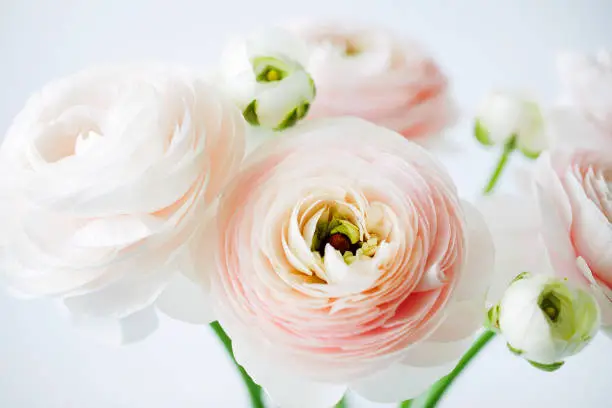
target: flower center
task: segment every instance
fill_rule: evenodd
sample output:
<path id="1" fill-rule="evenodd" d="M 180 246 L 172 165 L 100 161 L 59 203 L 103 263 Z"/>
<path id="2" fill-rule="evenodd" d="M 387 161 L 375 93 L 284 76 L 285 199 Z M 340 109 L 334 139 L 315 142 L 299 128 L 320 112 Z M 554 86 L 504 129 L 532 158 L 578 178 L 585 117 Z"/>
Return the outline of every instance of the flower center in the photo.
<path id="1" fill-rule="evenodd" d="M 378 239 L 371 235 L 366 240 L 367 233 L 361 231 L 359 227 L 349 220 L 335 215 L 331 210 L 328 218 L 322 217 L 317 224 L 310 251 L 315 252 L 324 257 L 325 249 L 327 244 L 331 245 L 334 249 L 340 252 L 347 264 L 349 264 L 360 257 L 371 257 L 375 255 L 378 244 Z"/>
<path id="2" fill-rule="evenodd" d="M 543 293 L 539 302 L 539 307 L 553 323 L 557 322 L 560 313 L 561 301 L 553 292 Z"/>
<path id="3" fill-rule="evenodd" d="M 345 55 L 350 57 L 358 55 L 361 53 L 361 49 L 352 41 L 349 39 L 345 41 L 344 49 L 344 53 Z"/>

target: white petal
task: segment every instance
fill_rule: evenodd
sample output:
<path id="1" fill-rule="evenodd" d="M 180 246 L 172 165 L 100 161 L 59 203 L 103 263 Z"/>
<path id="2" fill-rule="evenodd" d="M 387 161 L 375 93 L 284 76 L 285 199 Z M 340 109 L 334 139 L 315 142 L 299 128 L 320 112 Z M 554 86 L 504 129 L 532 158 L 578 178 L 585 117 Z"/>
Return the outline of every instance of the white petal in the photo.
<path id="1" fill-rule="evenodd" d="M 349 275 L 350 267 L 345 262 L 340 252 L 333 248 L 329 243 L 325 245 L 324 255 L 325 253 L 324 259 L 325 269 L 329 278 L 329 283 L 336 283 L 341 282 Z"/>
<path id="2" fill-rule="evenodd" d="M 445 279 L 445 275 L 441 270 L 438 264 L 433 264 L 425 274 L 417 286 L 414 290 L 417 292 L 427 291 L 439 288 L 444 285 Z"/>
<path id="3" fill-rule="evenodd" d="M 103 344 L 116 345 L 120 345 L 140 341 L 144 339 L 156 330 L 158 326 L 158 318 L 153 308 L 149 307 L 122 319 L 88 317 L 80 315 L 71 314 L 71 320 L 75 328 L 87 337 Z"/>
<path id="4" fill-rule="evenodd" d="M 416 367 L 429 367 L 441 365 L 447 366 L 447 364 L 455 364 L 471 346 L 474 340 L 474 336 L 470 336 L 457 341 L 445 342 L 433 341 L 429 339 L 410 348 L 406 352 L 402 361 L 403 364 Z"/>
<path id="5" fill-rule="evenodd" d="M 89 131 L 86 137 L 80 133 L 76 140 L 74 150 L 76 155 L 81 155 L 90 150 L 95 148 L 96 144 L 104 142 L 104 138 L 99 134 L 93 131 Z"/>
<path id="6" fill-rule="evenodd" d="M 551 143 L 560 148 L 592 148 L 597 149 L 607 144 L 608 136 L 601 132 L 590 122 L 574 107 L 556 107 L 547 112 L 547 123 L 550 135 L 552 139 Z"/>
<path id="7" fill-rule="evenodd" d="M 484 128 L 488 131 L 490 140 L 495 143 L 501 143 L 517 132 L 522 123 L 523 118 L 524 102 L 516 95 L 510 93 L 500 92 L 496 92 L 489 95 L 482 104 L 479 111 L 478 118 Z"/>
<path id="8" fill-rule="evenodd" d="M 301 378 L 291 373 L 278 373 L 273 377 L 269 377 L 263 387 L 273 401 L 283 408 L 327 408 L 334 407 L 336 403 L 340 401 L 346 390 L 346 386 L 334 384 L 315 382 Z"/>
<path id="9" fill-rule="evenodd" d="M 393 403 L 411 399 L 418 396 L 429 388 L 436 381 L 450 372 L 454 366 L 454 363 L 439 366 L 421 367 L 417 367 L 396 363 L 390 367 L 382 371 L 378 372 L 349 384 L 349 389 L 370 400 L 376 402 Z"/>
<path id="10" fill-rule="evenodd" d="M 175 319 L 194 324 L 207 324 L 215 320 L 209 300 L 208 296 L 203 287 L 197 284 L 181 273 L 176 273 L 168 285 L 158 298 L 155 304 L 165 314 Z"/>
<path id="11" fill-rule="evenodd" d="M 490 288 L 487 293 L 487 298 L 490 303 L 498 303 L 509 284 L 519 273 L 524 272 L 550 274 L 551 270 L 545 246 L 540 234 L 541 221 L 538 208 L 533 198 L 528 195 L 502 195 L 492 196 L 479 200 L 477 204 L 489 227 L 492 235 L 495 247 L 495 271 Z"/>
<path id="12" fill-rule="evenodd" d="M 541 231 L 549 256 L 550 262 L 556 274 L 571 279 L 574 283 L 583 284 L 584 280 L 576 266 L 576 254 L 569 237 L 572 220 L 572 211 L 568 197 L 558 177 L 553 170 L 549 155 L 545 153 L 537 162 L 535 175 L 537 200 L 539 205 L 542 225 Z"/>
<path id="13" fill-rule="evenodd" d="M 467 234 L 467 258 L 461 272 L 460 280 L 455 288 L 454 297 L 455 300 L 467 300 L 479 297 L 483 300 L 493 277 L 494 267 L 495 251 L 491 234 L 480 212 L 473 206 L 469 203 L 462 201 L 462 207 L 465 215 Z"/>
<path id="14" fill-rule="evenodd" d="M 481 327 L 486 314 L 485 304 L 483 298 L 478 298 L 467 301 L 451 302 L 444 311 L 445 317 L 443 322 L 427 340 L 435 342 L 449 342 L 460 341 L 470 337 Z"/>
<path id="15" fill-rule="evenodd" d="M 117 319 L 126 317 L 149 306 L 156 300 L 171 278 L 173 272 L 167 268 L 158 268 L 147 271 L 132 271 L 116 281 L 94 291 L 84 292 L 75 296 L 65 297 L 64 304 L 74 313 L 94 317 L 107 317 Z"/>
<path id="16" fill-rule="evenodd" d="M 76 246 L 91 247 L 103 247 L 122 246 L 130 244 L 152 235 L 163 226 L 163 221 L 155 217 L 147 216 L 120 215 L 118 216 L 97 219 L 87 223 L 81 228 L 76 231 L 73 237 L 73 241 Z"/>
<path id="17" fill-rule="evenodd" d="M 258 342 L 253 340 L 240 339 L 233 335 L 235 357 L 253 379 L 257 383 L 264 388 L 272 400 L 282 408 L 331 408 L 342 398 L 346 390 L 346 386 L 342 385 L 316 382 L 300 377 L 288 369 L 276 364 L 274 358 L 270 358 L 265 347 L 257 347 Z"/>
<path id="18" fill-rule="evenodd" d="M 279 126 L 289 115 L 293 110 L 305 102 L 310 102 L 313 98 L 313 93 L 310 78 L 305 71 L 296 71 L 283 80 L 266 84 L 266 89 L 258 95 L 256 112 L 261 125 L 272 128 Z"/>
<path id="19" fill-rule="evenodd" d="M 308 54 L 307 44 L 290 32 L 277 27 L 274 27 L 254 33 L 250 37 L 246 43 L 246 51 L 249 58 L 261 56 L 280 56 L 291 59 L 303 65 L 306 62 Z"/>
<path id="20" fill-rule="evenodd" d="M 543 275 L 534 275 L 530 278 L 516 281 L 508 288 L 500 304 L 500 313 L 499 318 L 500 328 L 505 338 L 512 347 L 523 351 L 525 358 L 545 364 L 551 364 L 559 361 L 563 358 L 562 351 L 557 346 L 551 334 L 550 324 L 538 305 L 538 300 L 544 286 L 550 278 Z"/>

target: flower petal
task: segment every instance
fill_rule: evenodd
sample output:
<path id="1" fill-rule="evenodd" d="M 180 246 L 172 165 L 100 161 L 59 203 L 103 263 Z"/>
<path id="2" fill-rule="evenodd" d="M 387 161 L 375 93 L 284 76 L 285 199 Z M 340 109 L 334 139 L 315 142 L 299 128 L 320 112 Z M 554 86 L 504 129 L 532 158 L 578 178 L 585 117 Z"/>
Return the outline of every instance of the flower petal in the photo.
<path id="1" fill-rule="evenodd" d="M 158 298 L 155 304 L 163 313 L 177 320 L 195 324 L 207 324 L 215 320 L 210 303 L 203 287 L 197 284 L 181 273 L 176 273 L 165 289 Z"/>
<path id="2" fill-rule="evenodd" d="M 394 403 L 405 400 L 411 399 L 418 396 L 425 391 L 434 383 L 443 376 L 449 373 L 454 366 L 454 363 L 444 365 L 424 367 L 417 367 L 399 363 L 395 363 L 390 367 L 349 384 L 349 388 L 360 395 L 372 401 L 388 403 Z"/>
<path id="3" fill-rule="evenodd" d="M 493 276 L 495 255 L 495 251 L 491 234 L 485 222 L 481 213 L 471 204 L 463 200 L 461 204 L 465 215 L 468 240 L 467 238 L 468 247 L 466 256 L 467 258 L 461 272 L 461 276 L 454 293 L 454 300 L 468 300 L 479 296 L 483 299 Z"/>
<path id="4" fill-rule="evenodd" d="M 158 326 L 158 318 L 153 307 L 148 307 L 125 318 L 121 319 L 116 319 L 101 317 L 90 317 L 72 314 L 70 316 L 74 327 L 87 337 L 104 344 L 115 345 L 121 345 L 136 342 L 142 340 L 154 332 Z"/>
<path id="5" fill-rule="evenodd" d="M 520 273 L 525 271 L 548 274 L 552 273 L 544 243 L 540 233 L 541 222 L 538 208 L 533 198 L 527 194 L 521 195 L 507 195 L 503 194 L 484 198 L 478 201 L 477 205 L 484 217 L 491 231 L 495 247 L 495 271 L 490 288 L 487 293 L 487 300 L 493 304 L 498 302 L 511 281 Z"/>
<path id="6" fill-rule="evenodd" d="M 273 401 L 279 406 L 285 408 L 324 408 L 333 407 L 342 397 L 347 389 L 345 385 L 317 382 L 302 378 L 289 370 L 280 366 L 278 361 L 269 358 L 265 348 L 256 346 L 258 340 L 248 341 L 237 341 L 233 337 L 235 346 L 235 356 L 240 365 L 248 372 L 256 383 L 263 387 Z"/>

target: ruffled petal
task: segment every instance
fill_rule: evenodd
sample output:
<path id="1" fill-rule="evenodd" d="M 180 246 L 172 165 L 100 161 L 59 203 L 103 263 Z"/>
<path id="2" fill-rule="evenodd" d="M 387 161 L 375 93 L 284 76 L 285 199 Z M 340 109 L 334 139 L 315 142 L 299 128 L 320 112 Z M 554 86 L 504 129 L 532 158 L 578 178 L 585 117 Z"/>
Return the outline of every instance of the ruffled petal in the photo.
<path id="1" fill-rule="evenodd" d="M 112 345 L 122 345 L 140 341 L 144 339 L 154 332 L 158 326 L 158 318 L 153 307 L 148 307 L 122 319 L 116 319 L 101 317 L 89 317 L 81 315 L 71 314 L 71 321 L 76 329 L 81 333 L 97 342 Z"/>
<path id="2" fill-rule="evenodd" d="M 194 324 L 207 324 L 215 320 L 211 305 L 203 287 L 197 284 L 181 273 L 176 273 L 165 289 L 157 299 L 154 305 L 165 314 L 174 319 Z"/>
<path id="3" fill-rule="evenodd" d="M 394 403 L 414 398 L 420 395 L 439 379 L 450 372 L 455 364 L 450 364 L 434 366 L 420 367 L 411 366 L 407 364 L 397 363 L 388 368 L 356 381 L 349 384 L 350 389 L 360 395 L 372 401 L 384 403 Z"/>

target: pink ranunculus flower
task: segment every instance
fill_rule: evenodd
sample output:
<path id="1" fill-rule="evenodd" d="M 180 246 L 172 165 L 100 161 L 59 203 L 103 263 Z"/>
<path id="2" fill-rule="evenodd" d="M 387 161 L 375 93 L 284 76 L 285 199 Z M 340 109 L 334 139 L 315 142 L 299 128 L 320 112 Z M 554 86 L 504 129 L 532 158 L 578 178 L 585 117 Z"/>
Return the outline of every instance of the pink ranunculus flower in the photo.
<path id="1" fill-rule="evenodd" d="M 536 175 L 536 193 L 541 212 L 541 229 L 548 251 L 553 271 L 591 290 L 599 302 L 602 314 L 602 329 L 612 336 L 612 149 L 602 145 L 599 150 L 584 150 L 558 151 L 542 157 L 538 164 Z"/>
<path id="2" fill-rule="evenodd" d="M 559 145 L 582 147 L 596 147 L 602 144 L 612 145 L 612 52 L 602 50 L 595 55 L 586 55 L 575 53 L 565 53 L 560 55 L 558 59 L 558 70 L 563 89 L 562 100 L 558 107 L 553 109 L 551 122 L 553 133 Z M 587 129 L 592 137 L 588 140 L 575 136 L 581 134 Z"/>
<path id="3" fill-rule="evenodd" d="M 394 402 L 417 396 L 441 376 L 446 375 L 471 342 L 483 320 L 485 295 L 493 265 L 493 249 L 490 234 L 479 213 L 470 204 L 460 201 L 450 177 L 426 151 L 392 131 L 355 118 L 308 121 L 256 150 L 221 197 L 217 221 L 218 241 L 214 248 L 218 267 L 213 279 L 212 297 L 220 321 L 233 339 L 236 357 L 252 377 L 265 388 L 275 402 L 284 407 L 331 407 L 349 389 L 373 401 Z"/>
<path id="4" fill-rule="evenodd" d="M 385 30 L 373 27 L 351 26 L 340 24 L 303 24 L 294 28 L 295 32 L 308 43 L 310 51 L 306 67 L 316 83 L 317 95 L 309 113 L 309 117 L 331 117 L 345 115 L 357 116 L 396 131 L 408 138 L 418 140 L 437 134 L 455 121 L 456 111 L 449 95 L 448 80 L 435 61 L 417 44 L 401 38 Z"/>
<path id="5" fill-rule="evenodd" d="M 192 284 L 192 242 L 197 230 L 204 227 L 220 191 L 239 166 L 243 157 L 245 124 L 239 111 L 213 86 L 187 70 L 159 67 L 118 66 L 86 70 L 51 83 L 33 96 L 15 119 L 0 149 L 0 194 L 7 195 L 0 203 L 3 279 L 13 291 L 32 297 L 59 298 L 76 323 L 112 342 L 135 341 L 151 332 L 157 325 L 155 306 L 185 320 L 196 321 L 207 318 L 196 314 L 197 306 L 203 310 L 198 286 Z"/>

